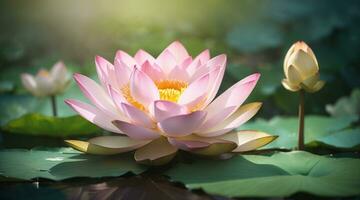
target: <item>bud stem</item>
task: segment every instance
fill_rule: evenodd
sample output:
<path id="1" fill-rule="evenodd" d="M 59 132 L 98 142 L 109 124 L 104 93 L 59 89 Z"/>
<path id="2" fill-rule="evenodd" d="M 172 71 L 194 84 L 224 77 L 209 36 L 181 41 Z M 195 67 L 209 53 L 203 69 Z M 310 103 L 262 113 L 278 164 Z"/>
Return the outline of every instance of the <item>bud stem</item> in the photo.
<path id="1" fill-rule="evenodd" d="M 57 115 L 56 100 L 56 96 L 54 95 L 53 95 L 49 98 L 51 98 L 51 103 L 53 115 L 55 118 Z"/>
<path id="2" fill-rule="evenodd" d="M 300 90 L 299 93 L 300 100 L 299 105 L 299 121 L 298 138 L 298 150 L 304 150 L 304 90 Z"/>

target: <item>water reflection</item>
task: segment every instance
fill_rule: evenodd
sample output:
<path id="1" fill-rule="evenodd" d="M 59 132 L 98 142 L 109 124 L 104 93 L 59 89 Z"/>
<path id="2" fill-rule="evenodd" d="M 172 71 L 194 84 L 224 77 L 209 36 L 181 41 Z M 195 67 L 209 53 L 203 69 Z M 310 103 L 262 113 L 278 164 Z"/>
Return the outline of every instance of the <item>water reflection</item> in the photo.
<path id="1" fill-rule="evenodd" d="M 200 191 L 193 192 L 188 190 L 179 184 L 168 181 L 165 177 L 157 176 L 140 175 L 138 176 L 125 177 L 108 179 L 75 179 L 62 182 L 50 182 L 42 180 L 31 183 L 15 183 L 8 185 L 9 184 L 0 183 L 0 199 L 49 199 L 53 200 L 62 199 L 78 200 L 76 199 L 87 200 L 111 200 L 115 199 L 126 200 L 137 200 L 135 199 L 150 200 L 185 199 L 196 200 L 225 199 L 227 198 L 209 196 Z"/>

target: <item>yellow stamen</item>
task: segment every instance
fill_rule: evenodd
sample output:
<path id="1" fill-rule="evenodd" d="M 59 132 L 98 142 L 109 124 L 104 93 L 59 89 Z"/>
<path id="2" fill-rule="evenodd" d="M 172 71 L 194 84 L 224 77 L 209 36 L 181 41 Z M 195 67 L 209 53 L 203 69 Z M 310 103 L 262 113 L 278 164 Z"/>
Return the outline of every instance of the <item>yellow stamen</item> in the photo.
<path id="1" fill-rule="evenodd" d="M 43 77 L 49 77 L 50 75 L 49 71 L 45 70 L 46 69 L 42 69 L 40 70 L 39 70 L 37 75 Z"/>
<path id="2" fill-rule="evenodd" d="M 165 100 L 175 102 L 177 102 L 179 98 L 185 89 L 187 88 L 188 84 L 185 82 L 174 80 L 163 80 L 156 83 L 157 88 L 158 87 L 160 98 L 161 100 Z"/>
<path id="3" fill-rule="evenodd" d="M 130 87 L 131 86 L 128 85 L 124 86 L 121 90 L 124 97 L 128 102 L 137 108 L 143 111 L 146 111 L 146 108 L 140 103 L 133 98 L 130 91 Z"/>
<path id="4" fill-rule="evenodd" d="M 188 86 L 186 82 L 174 80 L 162 80 L 155 83 L 159 91 L 159 95 L 161 100 L 165 100 L 175 102 L 177 102 L 179 98 L 184 91 Z M 133 97 L 131 94 L 130 87 L 128 84 L 121 89 L 121 91 L 125 99 L 134 106 L 143 111 L 146 111 L 146 109 L 144 105 L 143 105 L 135 99 Z"/>

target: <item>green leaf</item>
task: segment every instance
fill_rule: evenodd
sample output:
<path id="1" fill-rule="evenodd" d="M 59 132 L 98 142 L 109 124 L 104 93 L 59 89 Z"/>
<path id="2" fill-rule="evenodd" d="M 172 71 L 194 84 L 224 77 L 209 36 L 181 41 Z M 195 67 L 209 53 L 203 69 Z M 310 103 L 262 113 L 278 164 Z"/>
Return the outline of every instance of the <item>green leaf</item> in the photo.
<path id="1" fill-rule="evenodd" d="M 360 132 L 355 131 L 350 134 L 354 140 L 352 141 L 342 135 L 342 134 L 339 132 L 348 127 L 354 122 L 358 120 L 358 116 L 349 116 L 336 118 L 321 116 L 309 116 L 305 117 L 305 143 L 307 144 L 317 142 L 327 144 L 334 147 L 343 148 L 353 148 L 360 144 L 360 137 L 359 139 Z M 289 149 L 293 148 L 297 146 L 298 118 L 296 117 L 275 117 L 267 121 L 263 119 L 258 119 L 252 122 L 247 123 L 238 128 L 244 130 L 257 130 L 266 132 L 270 134 L 277 135 L 279 136 L 279 138 L 266 146 L 266 148 L 282 148 Z"/>
<path id="2" fill-rule="evenodd" d="M 270 156 L 250 155 L 236 156 L 228 160 L 207 160 L 197 159 L 193 163 L 185 164 L 178 164 L 166 172 L 174 181 L 180 181 L 185 183 L 186 187 L 193 189 L 200 188 L 211 194 L 223 195 L 229 197 L 284 197 L 289 196 L 298 192 L 305 192 L 322 196 L 351 196 L 360 194 L 360 160 L 348 158 L 338 158 L 324 157 L 301 151 L 295 151 L 287 153 L 276 153 Z"/>
<path id="3" fill-rule="evenodd" d="M 3 128 L 3 130 L 9 133 L 14 133 L 27 135 L 40 136 L 45 136 L 61 138 L 65 138 L 71 136 L 81 136 L 94 134 L 96 132 L 101 131 L 98 127 L 79 116 L 63 117 L 52 117 L 34 113 L 25 115 L 17 119 L 12 120 L 6 124 Z"/>
<path id="4" fill-rule="evenodd" d="M 6 149 L 0 151 L 0 175 L 7 178 L 15 178 L 24 180 L 28 180 L 36 178 L 45 178 L 53 180 L 62 180 L 75 177 L 110 177 L 119 176 L 131 171 L 136 174 L 143 172 L 145 168 L 137 164 L 134 160 L 132 155 L 127 154 L 112 156 L 99 156 L 84 154 L 70 148 L 50 148 L 46 149 L 34 149 L 30 150 L 18 149 Z"/>
<path id="5" fill-rule="evenodd" d="M 347 130 L 337 132 L 321 138 L 322 139 L 317 142 L 320 143 L 325 145 L 346 149 L 344 148 L 349 148 L 360 149 L 360 128 L 356 128 L 354 129 L 345 129 Z M 317 145 L 315 141 L 313 145 L 315 146 Z"/>

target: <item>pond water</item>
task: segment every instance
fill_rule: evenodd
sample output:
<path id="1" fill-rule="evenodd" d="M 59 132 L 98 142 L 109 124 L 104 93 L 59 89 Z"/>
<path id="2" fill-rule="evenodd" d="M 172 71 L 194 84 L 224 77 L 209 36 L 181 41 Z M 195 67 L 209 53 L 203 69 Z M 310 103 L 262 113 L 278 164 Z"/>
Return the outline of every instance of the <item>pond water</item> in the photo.
<path id="1" fill-rule="evenodd" d="M 166 177 L 150 175 L 135 176 L 129 175 L 121 178 L 97 179 L 71 179 L 61 182 L 56 182 L 45 180 L 41 180 L 30 182 L 4 183 L 0 183 L 0 199 L 49 199 L 53 200 L 74 199 L 84 199 L 95 200 L 100 199 L 104 200 L 109 199 L 160 199 L 191 199 L 202 200 L 215 199 L 224 200 L 229 198 L 214 196 L 210 196 L 201 191 L 197 191 L 193 192 L 185 189 L 183 185 L 177 183 L 173 183 L 167 180 Z"/>

